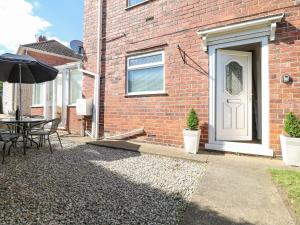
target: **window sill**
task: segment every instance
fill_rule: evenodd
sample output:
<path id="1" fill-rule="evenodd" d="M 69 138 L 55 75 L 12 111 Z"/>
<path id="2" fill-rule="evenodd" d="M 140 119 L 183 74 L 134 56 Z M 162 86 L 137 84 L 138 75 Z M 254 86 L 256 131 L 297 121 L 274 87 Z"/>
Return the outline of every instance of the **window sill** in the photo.
<path id="1" fill-rule="evenodd" d="M 146 92 L 144 93 L 134 93 L 126 94 L 123 96 L 127 98 L 134 97 L 144 97 L 159 96 L 168 96 L 168 93 L 166 92 Z"/>
<path id="2" fill-rule="evenodd" d="M 127 10 L 131 10 L 132 9 L 140 6 L 148 3 L 153 0 L 146 0 L 142 2 L 135 5 L 129 6 L 128 5 L 125 9 L 127 12 Z"/>
<path id="3" fill-rule="evenodd" d="M 43 108 L 45 106 L 43 105 L 31 105 L 30 108 Z"/>

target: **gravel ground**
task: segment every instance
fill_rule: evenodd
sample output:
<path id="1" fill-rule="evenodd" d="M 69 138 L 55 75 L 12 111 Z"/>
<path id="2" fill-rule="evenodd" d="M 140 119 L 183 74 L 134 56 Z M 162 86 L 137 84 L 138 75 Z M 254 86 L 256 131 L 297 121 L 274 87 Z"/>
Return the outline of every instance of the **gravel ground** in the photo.
<path id="1" fill-rule="evenodd" d="M 6 158 L 5 164 L 0 166 L 0 224 L 49 224 L 53 225 L 70 224 L 80 225 L 85 224 L 101 224 L 105 225 L 118 224 L 122 225 L 131 224 L 154 224 L 173 225 L 178 224 L 194 189 L 205 168 L 203 164 L 138 153 L 86 145 L 77 145 L 71 142 L 64 141 L 64 150 L 60 149 L 56 143 L 54 153 L 50 154 L 47 148 L 39 149 L 29 149 L 27 155 L 23 156 L 20 150 L 13 150 L 12 155 Z"/>

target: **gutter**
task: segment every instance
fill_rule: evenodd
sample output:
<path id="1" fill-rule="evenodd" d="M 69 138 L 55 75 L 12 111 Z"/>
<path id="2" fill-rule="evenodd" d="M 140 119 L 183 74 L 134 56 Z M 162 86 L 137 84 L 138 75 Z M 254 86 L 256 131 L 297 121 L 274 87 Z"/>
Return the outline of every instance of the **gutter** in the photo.
<path id="1" fill-rule="evenodd" d="M 102 32 L 102 0 L 98 0 L 98 16 L 97 21 L 98 26 L 97 37 L 97 60 L 96 64 L 97 70 L 95 75 L 94 94 L 94 113 L 95 117 L 93 119 L 92 130 L 92 134 L 95 139 L 99 139 L 99 126 L 100 106 L 100 88 L 101 68 L 101 60 L 102 52 L 101 54 L 102 46 L 102 38 L 101 40 Z"/>

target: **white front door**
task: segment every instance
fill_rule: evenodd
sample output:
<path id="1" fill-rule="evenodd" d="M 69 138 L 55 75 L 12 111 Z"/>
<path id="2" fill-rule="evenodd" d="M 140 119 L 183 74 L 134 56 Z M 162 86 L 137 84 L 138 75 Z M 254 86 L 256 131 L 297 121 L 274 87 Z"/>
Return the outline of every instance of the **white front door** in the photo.
<path id="1" fill-rule="evenodd" d="M 65 93 L 67 88 L 65 84 L 65 80 L 67 79 L 64 74 L 59 73 L 56 78 L 55 80 L 45 83 L 45 96 L 46 96 L 44 109 L 44 115 L 47 119 L 60 118 L 61 118 L 61 122 L 59 125 L 60 128 L 64 128 L 66 125 L 67 108 L 66 99 Z"/>
<path id="2" fill-rule="evenodd" d="M 65 76 L 62 74 L 58 74 L 56 79 L 53 82 L 53 101 L 52 106 L 53 104 L 52 113 L 52 118 L 61 118 L 61 123 L 58 125 L 62 128 L 66 126 L 66 116 L 67 114 L 65 102 L 65 97 L 66 87 L 64 80 L 65 80 Z"/>
<path id="3" fill-rule="evenodd" d="M 250 52 L 223 50 L 217 50 L 216 99 L 216 137 L 217 141 L 252 141 L 252 53 Z"/>

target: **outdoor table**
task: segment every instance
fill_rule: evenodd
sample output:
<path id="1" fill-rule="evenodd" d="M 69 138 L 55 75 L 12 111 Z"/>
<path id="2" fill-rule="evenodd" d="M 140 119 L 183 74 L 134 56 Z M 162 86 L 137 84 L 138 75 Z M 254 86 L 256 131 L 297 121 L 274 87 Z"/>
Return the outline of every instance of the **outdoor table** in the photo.
<path id="1" fill-rule="evenodd" d="M 23 139 L 23 150 L 25 156 L 26 154 L 26 148 L 28 136 L 28 127 L 31 127 L 32 123 L 33 124 L 41 123 L 46 121 L 46 119 L 42 118 L 23 118 L 19 120 L 17 120 L 14 118 L 3 118 L 5 119 L 0 119 L 0 123 L 3 122 L 7 124 L 9 123 L 14 124 L 16 124 L 20 125 L 21 128 L 19 129 L 22 129 Z M 31 139 L 29 140 L 37 144 L 38 147 L 38 145 L 36 142 Z"/>

